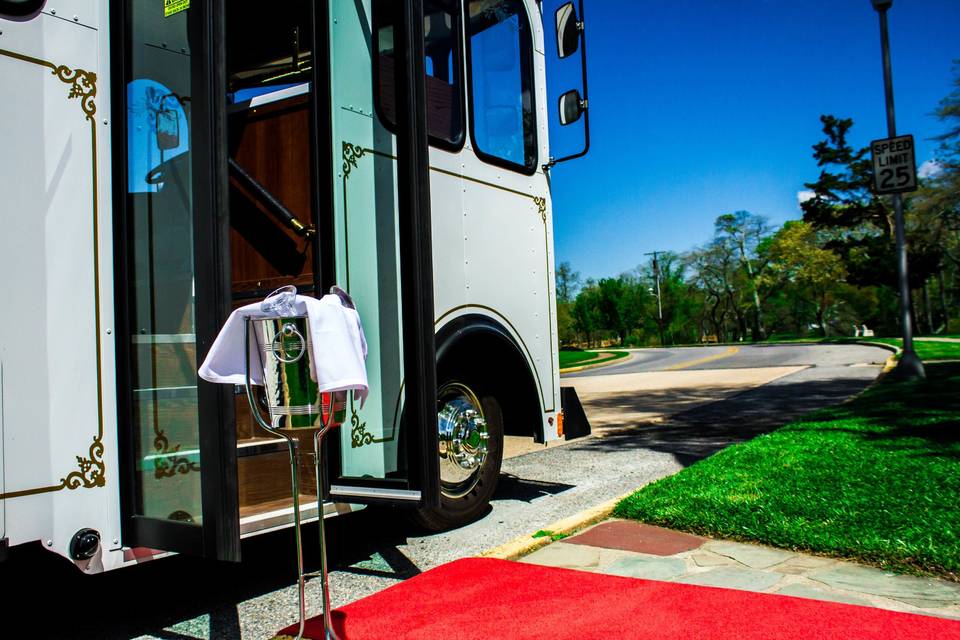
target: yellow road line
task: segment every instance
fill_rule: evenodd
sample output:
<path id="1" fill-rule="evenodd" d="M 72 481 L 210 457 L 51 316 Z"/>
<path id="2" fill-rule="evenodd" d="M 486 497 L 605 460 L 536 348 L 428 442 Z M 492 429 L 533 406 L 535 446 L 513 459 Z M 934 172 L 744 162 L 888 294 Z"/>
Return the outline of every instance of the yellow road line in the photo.
<path id="1" fill-rule="evenodd" d="M 733 346 L 728 348 L 726 352 L 682 363 L 666 368 L 667 371 L 678 370 L 729 357 L 739 352 L 739 347 Z"/>

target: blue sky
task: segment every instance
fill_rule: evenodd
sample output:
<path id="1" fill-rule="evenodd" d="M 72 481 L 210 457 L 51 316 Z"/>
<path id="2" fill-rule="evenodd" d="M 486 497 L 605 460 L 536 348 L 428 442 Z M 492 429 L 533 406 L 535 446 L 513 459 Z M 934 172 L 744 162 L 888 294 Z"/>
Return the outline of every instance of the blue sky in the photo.
<path id="1" fill-rule="evenodd" d="M 556 262 L 568 261 L 585 277 L 614 276 L 647 260 L 642 254 L 655 250 L 683 251 L 710 239 L 714 219 L 722 213 L 743 209 L 766 216 L 775 224 L 801 216 L 796 194 L 819 175 L 810 147 L 821 138 L 819 116 L 825 112 L 854 119 L 851 141 L 856 147 L 886 136 L 878 19 L 868 0 L 586 0 L 592 145 L 588 157 L 555 166 L 552 174 Z M 889 16 L 898 133 L 915 134 L 918 165 L 933 156 L 937 143 L 927 139 L 944 129 L 931 113 L 951 88 L 951 60 L 960 58 L 960 0 L 895 0 Z M 558 72 L 551 77 L 551 97 L 573 84 L 570 78 Z"/>

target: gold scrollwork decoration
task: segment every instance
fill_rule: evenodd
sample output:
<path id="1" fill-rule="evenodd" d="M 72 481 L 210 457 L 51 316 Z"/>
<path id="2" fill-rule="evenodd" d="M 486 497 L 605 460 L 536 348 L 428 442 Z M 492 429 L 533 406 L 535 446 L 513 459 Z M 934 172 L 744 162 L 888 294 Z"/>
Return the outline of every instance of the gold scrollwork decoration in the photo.
<path id="1" fill-rule="evenodd" d="M 543 223 L 546 223 L 547 202 L 545 197 L 535 196 L 532 198 L 534 203 L 538 208 L 538 212 L 540 216 Z"/>
<path id="2" fill-rule="evenodd" d="M 52 73 L 63 82 L 70 85 L 68 99 L 80 98 L 80 103 L 87 120 L 93 121 L 96 111 L 95 98 L 97 94 L 97 89 L 96 85 L 97 77 L 95 73 L 79 69 L 72 69 L 64 65 L 59 65 L 54 68 Z"/>
<path id="3" fill-rule="evenodd" d="M 68 99 L 80 99 L 81 108 L 90 123 L 91 143 L 93 153 L 92 182 L 94 195 L 92 208 L 94 237 L 97 238 L 97 191 L 96 187 L 97 155 L 96 129 L 94 118 L 96 112 L 97 74 L 78 68 L 73 68 L 5 49 L 0 49 L 0 56 L 50 69 L 52 75 L 70 86 Z M 100 376 L 100 339 L 97 333 L 95 348 L 98 368 L 97 372 L 99 413 L 98 420 L 98 433 L 94 435 L 86 457 L 79 455 L 75 456 L 78 468 L 60 479 L 60 484 L 4 493 L 0 493 L 0 500 L 29 496 L 58 491 L 102 487 L 106 486 L 103 439 L 102 390 Z M 94 242 L 94 268 L 95 284 L 99 278 L 99 272 L 97 246 Z M 98 297 L 95 295 L 95 325 L 100 326 Z"/>
<path id="4" fill-rule="evenodd" d="M 200 471 L 200 464 L 192 461 L 186 456 L 178 455 L 181 445 L 177 445 L 171 449 L 169 445 L 169 441 L 163 430 L 155 430 L 154 447 L 158 455 L 154 460 L 154 476 L 158 479 L 173 477 L 178 473 L 183 474 Z"/>
<path id="5" fill-rule="evenodd" d="M 348 179 L 352 168 L 357 168 L 358 164 L 358 160 L 366 154 L 366 150 L 360 146 L 344 141 L 342 144 L 343 164 L 342 168 L 344 180 Z"/>
<path id="6" fill-rule="evenodd" d="M 105 486 L 105 465 L 103 461 L 104 447 L 100 435 L 96 435 L 88 451 L 89 458 L 75 456 L 80 470 L 72 472 L 65 477 L 61 479 L 61 486 L 67 489 L 89 488 Z"/>
<path id="7" fill-rule="evenodd" d="M 351 416 L 351 448 L 359 448 L 367 445 L 386 442 L 390 438 L 376 438 L 371 434 L 366 431 L 366 422 L 361 422 L 356 410 L 354 409 Z"/>

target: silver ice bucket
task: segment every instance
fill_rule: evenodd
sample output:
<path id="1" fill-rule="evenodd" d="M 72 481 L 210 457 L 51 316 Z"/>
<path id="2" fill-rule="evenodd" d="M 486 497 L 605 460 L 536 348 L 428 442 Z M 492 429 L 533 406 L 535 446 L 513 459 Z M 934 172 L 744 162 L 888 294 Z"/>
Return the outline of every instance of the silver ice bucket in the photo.
<path id="1" fill-rule="evenodd" d="M 278 312 L 277 316 L 246 319 L 245 361 L 247 370 L 248 394 L 255 416 L 259 416 L 253 393 L 249 386 L 251 368 L 255 366 L 261 370 L 270 422 L 269 430 L 289 430 L 329 428 L 342 424 L 345 417 L 346 392 L 321 393 L 318 388 L 316 371 L 313 361 L 313 344 L 307 315 L 295 315 L 292 302 L 296 290 L 289 286 L 292 291 L 282 289 L 268 297 L 263 306 L 264 310 Z M 251 363 L 251 346 L 255 347 L 255 360 Z"/>
<path id="2" fill-rule="evenodd" d="M 312 343 L 306 315 L 259 319 L 249 319 L 251 336 L 256 346 L 257 362 L 262 372 L 267 405 L 273 429 L 315 429 L 323 426 L 322 398 L 318 389 L 312 355 Z"/>

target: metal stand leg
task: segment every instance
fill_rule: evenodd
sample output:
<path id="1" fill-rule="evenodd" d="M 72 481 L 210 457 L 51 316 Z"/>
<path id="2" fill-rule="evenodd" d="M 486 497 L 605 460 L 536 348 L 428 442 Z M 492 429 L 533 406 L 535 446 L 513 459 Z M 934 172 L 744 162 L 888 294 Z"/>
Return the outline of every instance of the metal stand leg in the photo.
<path id="1" fill-rule="evenodd" d="M 306 621 L 305 580 L 302 545 L 299 476 L 299 441 L 281 428 L 281 422 L 287 415 L 305 415 L 301 412 L 297 414 L 291 412 L 283 413 L 277 411 L 277 407 L 270 406 L 271 422 L 267 423 L 261 414 L 251 386 L 250 365 L 250 332 L 251 320 L 247 319 L 244 325 L 244 363 L 246 395 L 254 418 L 258 424 L 271 434 L 284 437 L 287 441 L 290 455 L 295 544 L 296 548 L 299 604 L 299 626 L 296 640 L 302 640 Z M 330 607 L 324 525 L 322 482 L 320 455 L 322 438 L 329 429 L 333 421 L 333 398 L 331 397 L 330 413 L 327 420 L 323 420 L 321 407 L 321 426 L 313 433 L 313 443 L 317 490 L 317 502 L 323 606 L 323 618 L 325 633 L 324 640 L 339 640 L 333 629 Z M 286 364 L 295 363 L 298 358 L 291 360 L 278 360 Z M 298 344 L 310 344 L 300 336 Z M 313 409 L 309 407 L 297 407 Z"/>
<path id="2" fill-rule="evenodd" d="M 321 569 L 320 573 L 323 604 L 323 618 L 325 633 L 325 640 L 339 640 L 334 630 L 332 622 L 328 580 L 328 570 L 326 553 L 322 482 L 320 458 L 321 454 L 321 441 L 328 428 L 323 428 L 314 433 L 313 443 L 317 491 L 317 499 L 320 561 Z M 331 414 L 333 411 L 333 404 L 331 400 Z"/>
<path id="3" fill-rule="evenodd" d="M 296 640 L 301 640 L 304 632 L 306 619 L 305 585 L 301 533 L 301 519 L 299 499 L 299 487 L 298 470 L 299 466 L 298 443 L 296 439 L 284 434 L 287 439 L 290 453 L 292 479 L 292 487 L 294 518 L 294 531 L 297 560 L 298 589 L 299 603 L 299 626 Z"/>

